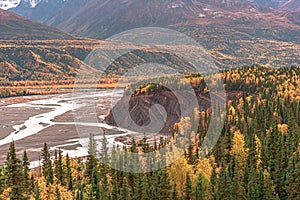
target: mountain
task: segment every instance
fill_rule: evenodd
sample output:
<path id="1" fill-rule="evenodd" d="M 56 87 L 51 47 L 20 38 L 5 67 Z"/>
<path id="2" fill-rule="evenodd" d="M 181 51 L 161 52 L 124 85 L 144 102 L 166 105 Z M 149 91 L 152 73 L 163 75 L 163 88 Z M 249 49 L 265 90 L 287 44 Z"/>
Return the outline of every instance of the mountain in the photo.
<path id="1" fill-rule="evenodd" d="M 268 4 L 281 5 L 281 9 L 295 7 L 295 4 L 299 4 L 299 0 L 265 0 L 261 1 L 255 0 L 173 0 L 166 1 L 162 0 L 128 0 L 124 1 L 114 0 L 54 0 L 50 1 L 46 0 L 38 0 L 39 2 L 36 7 L 29 6 L 27 1 L 23 0 L 16 8 L 10 10 L 28 18 L 60 29 L 66 32 L 99 39 L 105 38 L 128 29 L 146 26 L 158 26 L 179 29 L 190 26 L 212 26 L 216 27 L 221 26 L 226 28 L 234 29 L 254 37 L 262 37 L 268 39 L 278 39 L 284 41 L 299 41 L 298 31 L 300 26 L 295 26 L 294 21 L 287 17 L 282 17 L 282 14 L 271 10 L 266 10 L 254 4 L 263 6 Z"/>
<path id="2" fill-rule="evenodd" d="M 62 9 L 63 9 L 64 4 L 68 1 L 64 0 L 37 0 L 34 2 L 24 0 L 19 3 L 17 7 L 11 8 L 10 11 L 11 11 L 25 17 L 35 21 L 41 22 L 42 23 L 48 19 L 49 19 L 54 16 Z"/>
<path id="3" fill-rule="evenodd" d="M 35 19 L 43 23 L 60 29 L 66 32 L 92 38 L 103 39 L 129 29 L 148 26 L 156 26 L 174 29 L 187 34 L 195 39 L 208 50 L 219 66 L 226 67 L 252 65 L 259 64 L 269 66 L 299 65 L 299 50 L 300 38 L 299 33 L 300 29 L 297 12 L 287 11 L 264 7 L 256 4 L 258 1 L 249 2 L 242 0 L 131 0 L 87 0 L 83 1 L 77 0 L 69 0 L 61 4 L 60 9 L 54 9 L 55 5 L 48 2 L 48 13 L 42 9 L 42 3 L 40 3 L 24 16 Z M 281 5 L 287 4 L 287 0 L 284 2 L 276 2 Z M 19 6 L 12 11 L 17 12 Z M 49 13 L 55 13 L 46 17 Z M 58 2 L 60 0 L 52 0 Z"/>
<path id="4" fill-rule="evenodd" d="M 242 1 L 250 2 L 256 5 L 266 8 L 271 8 L 277 10 L 294 11 L 298 10 L 300 5 L 300 1 L 298 0 L 244 0 Z"/>
<path id="5" fill-rule="evenodd" d="M 282 4 L 288 1 L 289 0 L 242 0 L 246 2 L 250 2 L 254 4 L 265 8 L 269 8 L 278 9 L 280 6 Z"/>
<path id="6" fill-rule="evenodd" d="M 299 41 L 299 37 L 297 33 L 299 29 L 292 21 L 278 13 L 271 10 L 266 10 L 253 4 L 259 2 L 255 0 L 251 3 L 238 0 L 172 0 L 168 1 L 160 0 L 128 0 L 120 2 L 119 0 L 71 0 L 67 1 L 61 0 L 55 0 L 51 1 L 42 1 L 36 6 L 27 10 L 22 5 L 22 1 L 17 8 L 10 10 L 26 17 L 60 29 L 67 32 L 93 38 L 102 39 L 123 31 L 133 28 L 147 26 L 159 26 L 180 29 L 191 26 L 209 26 L 229 28 L 237 30 L 243 34 L 249 34 L 254 37 L 270 39 L 278 39 L 284 41 Z M 283 5 L 293 5 L 288 2 L 300 2 L 297 0 L 285 0 Z M 267 2 L 275 2 L 268 0 L 264 0 Z"/>
<path id="7" fill-rule="evenodd" d="M 276 29 L 284 29 L 283 32 L 291 29 L 291 32 L 299 31 L 299 27 L 296 27 L 288 20 L 276 15 L 276 13 L 263 11 L 256 7 L 248 3 L 244 3 L 237 0 L 182 0 L 173 0 L 169 1 L 157 0 L 129 0 L 121 2 L 118 0 L 113 0 L 105 1 L 93 0 L 88 2 L 80 10 L 67 20 L 62 19 L 60 15 L 56 16 L 45 22 L 48 25 L 52 25 L 64 31 L 81 35 L 100 39 L 105 38 L 117 33 L 133 28 L 147 26 L 157 26 L 179 28 L 193 26 L 222 26 L 237 29 L 244 27 L 250 28 L 254 25 L 253 30 L 257 27 L 270 27 Z M 284 40 L 290 38 L 281 38 Z M 280 37 L 286 37 L 284 35 Z"/>
<path id="8" fill-rule="evenodd" d="M 20 7 L 33 8 L 41 2 L 43 2 L 41 1 L 45 2 L 49 0 L 0 0 L 0 8 L 6 10 L 20 6 Z M 51 3 L 51 0 L 50 1 Z"/>
<path id="9" fill-rule="evenodd" d="M 70 39 L 74 38 L 74 37 L 55 28 L 49 27 L 33 21 L 27 19 L 15 14 L 2 9 L 0 9 L 0 40 L 26 39 L 34 40 L 41 39 Z"/>
<path id="10" fill-rule="evenodd" d="M 289 0 L 287 1 L 283 4 L 280 6 L 281 11 L 282 10 L 288 10 L 293 11 L 300 12 L 300 1 L 298 0 Z"/>
<path id="11" fill-rule="evenodd" d="M 66 12 L 62 11 L 56 16 L 45 22 L 46 24 L 54 26 L 67 32 L 93 38 L 102 39 L 129 29 L 148 26 L 156 26 L 174 29 L 187 34 L 195 39 L 209 51 L 216 62 L 218 66 L 224 67 L 253 65 L 258 64 L 270 66 L 300 65 L 299 59 L 300 27 L 295 20 L 291 20 L 289 16 L 271 9 L 262 8 L 252 3 L 235 0 L 172 0 L 168 1 L 160 0 L 128 0 L 120 2 L 119 0 L 108 0 L 104 1 L 94 0 L 90 0 L 76 12 L 67 12 L 76 14 L 63 18 Z"/>
<path id="12" fill-rule="evenodd" d="M 17 7 L 19 4 L 21 0 L 0 0 L 0 9 L 8 10 L 8 9 Z"/>

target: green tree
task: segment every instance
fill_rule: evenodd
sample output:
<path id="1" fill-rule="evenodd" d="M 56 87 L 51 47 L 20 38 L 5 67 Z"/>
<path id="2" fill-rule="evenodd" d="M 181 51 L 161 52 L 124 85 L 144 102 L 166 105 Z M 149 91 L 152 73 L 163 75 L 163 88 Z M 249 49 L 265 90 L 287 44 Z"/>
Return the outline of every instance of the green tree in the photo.
<path id="1" fill-rule="evenodd" d="M 33 196 L 35 200 L 41 200 L 41 190 L 37 181 L 35 183 L 34 192 Z"/>
<path id="2" fill-rule="evenodd" d="M 213 167 L 212 176 L 211 174 L 210 180 L 211 186 L 212 200 L 214 200 L 218 199 L 218 191 L 217 184 L 218 178 L 217 180 L 217 175 L 215 167 Z"/>
<path id="3" fill-rule="evenodd" d="M 52 166 L 52 163 L 49 150 L 46 142 L 42 151 L 42 172 L 44 177 L 46 181 L 46 185 L 49 186 L 49 185 L 54 183 L 54 178 Z"/>
<path id="4" fill-rule="evenodd" d="M 30 170 L 29 168 L 30 164 L 26 151 L 24 151 L 23 155 L 23 159 L 22 164 L 24 176 L 24 186 L 25 192 L 27 197 L 29 197 L 32 188 L 29 186 L 32 186 L 32 182 L 30 181 L 32 181 L 30 177 Z"/>
<path id="5" fill-rule="evenodd" d="M 55 192 L 55 199 L 57 200 L 61 200 L 61 195 L 59 190 L 58 187 L 56 187 Z"/>
<path id="6" fill-rule="evenodd" d="M 66 158 L 66 177 L 68 190 L 73 191 L 74 186 L 73 185 L 73 179 L 71 166 L 70 161 L 69 155 L 67 153 Z"/>
<path id="7" fill-rule="evenodd" d="M 287 171 L 287 190 L 288 198 L 289 200 L 300 199 L 300 194 L 299 190 L 300 186 L 300 160 L 299 151 L 297 154 L 292 157 L 289 163 Z"/>
<path id="8" fill-rule="evenodd" d="M 184 192 L 184 200 L 191 200 L 192 198 L 192 182 L 190 176 L 189 172 L 188 174 L 187 172 L 186 177 Z"/>
<path id="9" fill-rule="evenodd" d="M 91 180 L 91 186 L 92 196 L 94 200 L 100 200 L 101 198 L 101 191 L 99 181 L 100 183 L 99 176 L 98 168 L 97 164 L 96 164 L 93 169 Z"/>
<path id="10" fill-rule="evenodd" d="M 13 140 L 10 144 L 9 152 L 8 153 L 6 163 L 7 180 L 7 184 L 10 188 L 11 186 L 10 199 L 13 200 L 19 200 L 26 199 L 24 192 L 26 191 L 24 187 L 24 178 L 23 167 L 20 159 L 18 158 L 17 158 L 14 141 Z"/>
<path id="11" fill-rule="evenodd" d="M 62 152 L 59 148 L 58 153 L 58 157 L 56 156 L 54 157 L 57 157 L 55 161 L 55 167 L 54 172 L 55 170 L 55 176 L 59 183 L 59 184 L 64 185 L 65 185 L 64 176 L 63 164 L 62 157 Z"/>
<path id="12" fill-rule="evenodd" d="M 173 187 L 172 196 L 172 200 L 179 200 L 177 189 L 177 187 L 176 182 Z"/>
<path id="13" fill-rule="evenodd" d="M 205 184 L 205 178 L 202 172 L 200 172 L 198 176 L 198 178 L 196 186 L 194 190 L 194 200 L 206 200 L 208 198 L 207 191 L 205 186 L 206 182 Z"/>
<path id="14" fill-rule="evenodd" d="M 90 177 L 92 177 L 94 167 L 97 165 L 96 148 L 96 142 L 94 138 L 93 134 L 90 134 L 88 149 L 88 154 L 86 164 L 85 176 Z M 91 182 L 91 179 L 90 180 Z"/>

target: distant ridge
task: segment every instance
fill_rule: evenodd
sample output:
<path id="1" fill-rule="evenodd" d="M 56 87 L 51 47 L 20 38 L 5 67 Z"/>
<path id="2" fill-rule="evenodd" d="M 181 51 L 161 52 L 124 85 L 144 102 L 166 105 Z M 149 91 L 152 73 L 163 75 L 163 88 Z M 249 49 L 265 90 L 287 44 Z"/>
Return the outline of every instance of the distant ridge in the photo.
<path id="1" fill-rule="evenodd" d="M 29 20 L 11 12 L 1 9 L 0 10 L 0 40 L 26 39 L 32 40 L 51 39 L 70 39 L 74 38 L 74 37 L 55 28 L 49 27 L 33 21 Z"/>
<path id="2" fill-rule="evenodd" d="M 299 11 L 289 10 L 300 0 L 278 0 L 275 7 L 267 5 L 275 0 L 265 0 L 261 1 L 255 0 L 126 0 L 122 1 L 118 0 L 69 0 L 60 4 L 62 0 L 53 0 L 52 3 L 41 2 L 29 11 L 23 12 L 24 16 L 41 22 L 69 33 L 91 38 L 100 39 L 104 39 L 120 32 L 135 28 L 152 26 L 153 27 L 162 27 L 177 30 L 190 36 L 201 43 L 210 53 L 218 65 L 224 67 L 258 65 L 277 67 L 295 65 L 300 65 L 299 54 L 300 36 Z M 11 10 L 20 13 L 21 6 Z"/>

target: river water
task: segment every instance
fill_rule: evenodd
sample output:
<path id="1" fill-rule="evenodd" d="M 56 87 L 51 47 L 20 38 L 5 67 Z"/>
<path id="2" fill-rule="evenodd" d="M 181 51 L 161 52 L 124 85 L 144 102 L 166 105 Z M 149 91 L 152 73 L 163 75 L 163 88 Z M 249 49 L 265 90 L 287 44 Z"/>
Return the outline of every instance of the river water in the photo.
<path id="1" fill-rule="evenodd" d="M 31 163 L 31 168 L 38 166 L 40 158 L 40 151 L 46 141 L 53 155 L 54 149 L 60 149 L 65 156 L 68 153 L 71 157 L 82 157 L 87 155 L 87 147 L 89 140 L 88 135 L 79 134 L 77 130 L 86 130 L 86 132 L 95 129 L 100 132 L 105 129 L 109 146 L 118 145 L 123 145 L 122 143 L 115 141 L 116 137 L 130 135 L 142 135 L 138 133 L 108 125 L 103 121 L 104 117 L 111 109 L 113 99 L 122 96 L 122 91 L 106 89 L 107 90 L 98 90 L 95 92 L 87 91 L 82 93 L 80 97 L 76 97 L 71 93 L 40 96 L 15 97 L 2 100 L 0 106 L 0 163 L 3 164 L 11 141 L 15 141 L 18 155 L 21 155 L 25 149 L 29 156 Z M 74 114 L 88 106 L 86 99 L 92 100 L 88 102 L 95 104 L 95 113 L 90 113 L 96 115 L 99 121 L 95 122 L 79 122 L 74 119 Z M 101 134 L 94 137 L 100 146 L 103 135 Z M 83 100 L 79 102 L 78 98 Z"/>

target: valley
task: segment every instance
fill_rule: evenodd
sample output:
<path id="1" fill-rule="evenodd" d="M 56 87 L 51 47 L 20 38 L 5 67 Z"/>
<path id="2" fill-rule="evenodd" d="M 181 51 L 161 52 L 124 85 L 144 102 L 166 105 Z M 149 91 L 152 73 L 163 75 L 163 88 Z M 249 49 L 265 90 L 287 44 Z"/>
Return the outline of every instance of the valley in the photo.
<path id="1" fill-rule="evenodd" d="M 67 152 L 71 157 L 83 157 L 87 155 L 86 146 L 87 148 L 89 137 L 89 130 L 94 133 L 97 140 L 101 141 L 103 130 L 105 130 L 109 141 L 110 148 L 115 144 L 123 144 L 115 140 L 115 138 L 132 134 L 136 135 L 139 133 L 108 125 L 103 120 L 103 116 L 109 112 L 111 105 L 111 98 L 117 98 L 118 91 L 109 89 L 95 91 L 87 91 L 85 96 L 80 97 L 83 99 L 92 97 L 97 108 L 97 115 L 99 120 L 98 124 L 83 122 L 74 122 L 74 118 L 73 114 L 79 109 L 86 109 L 84 104 L 74 104 L 74 98 L 72 93 L 37 96 L 17 97 L 1 99 L 0 104 L 0 115 L 2 119 L 0 126 L 0 165 L 5 160 L 9 144 L 13 139 L 18 146 L 17 153 L 20 156 L 25 149 L 28 153 L 31 163 L 31 167 L 37 167 L 39 163 L 37 162 L 40 158 L 40 149 L 46 141 L 51 149 L 52 156 L 55 150 L 61 149 L 66 156 Z M 86 135 L 78 134 L 76 125 L 88 131 Z"/>
<path id="2" fill-rule="evenodd" d="M 0 199 L 21 200 L 219 200 L 227 199 L 248 200 L 300 200 L 300 5 L 299 0 L 50 0 L 0 0 Z"/>

